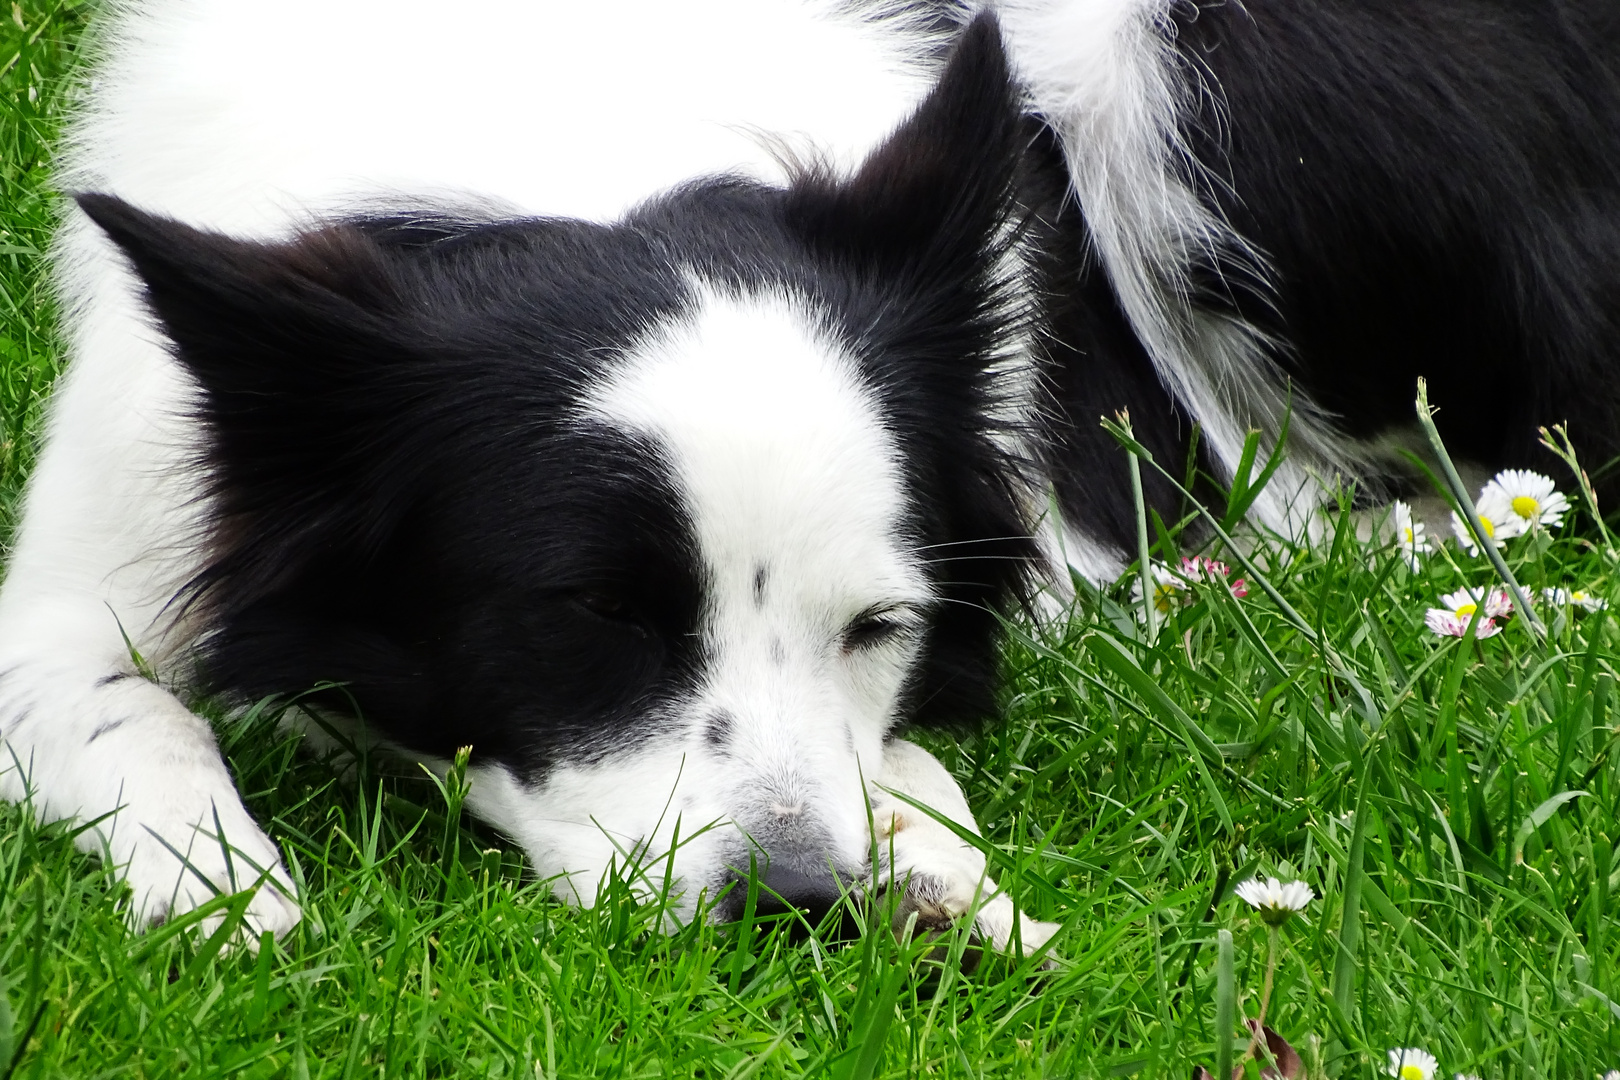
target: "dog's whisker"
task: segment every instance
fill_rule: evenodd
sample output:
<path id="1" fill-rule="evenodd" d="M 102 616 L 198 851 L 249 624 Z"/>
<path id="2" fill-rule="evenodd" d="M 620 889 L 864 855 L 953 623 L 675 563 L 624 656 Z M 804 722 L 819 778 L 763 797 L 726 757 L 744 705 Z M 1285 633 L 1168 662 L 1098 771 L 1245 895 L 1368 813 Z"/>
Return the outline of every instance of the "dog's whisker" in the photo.
<path id="1" fill-rule="evenodd" d="M 1027 543 L 1036 541 L 1036 537 L 1031 534 L 1016 534 L 1003 536 L 977 538 L 965 540 L 949 541 L 925 545 L 915 545 L 910 550 L 918 552 L 976 545 L 1007 543 Z"/>
<path id="2" fill-rule="evenodd" d="M 919 561 L 924 565 L 932 565 L 956 562 L 998 561 L 1007 561 L 1025 564 L 1030 564 L 1033 560 L 1028 556 L 985 554 L 981 555 L 950 556 L 924 559 Z"/>

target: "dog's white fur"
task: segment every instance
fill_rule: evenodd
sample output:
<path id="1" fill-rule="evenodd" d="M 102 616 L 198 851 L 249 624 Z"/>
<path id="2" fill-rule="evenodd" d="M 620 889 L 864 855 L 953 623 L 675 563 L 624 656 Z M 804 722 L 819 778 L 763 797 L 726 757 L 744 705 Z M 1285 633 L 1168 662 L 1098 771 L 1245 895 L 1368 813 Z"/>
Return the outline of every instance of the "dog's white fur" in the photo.
<path id="1" fill-rule="evenodd" d="M 146 209 L 239 235 L 274 238 L 329 213 L 453 199 L 513 211 L 611 220 L 643 197 L 694 175 L 728 171 L 780 181 L 779 144 L 809 141 L 838 168 L 850 168 L 911 110 L 929 86 L 928 73 L 891 30 L 832 12 L 836 4 L 710 0 L 699 18 L 682 5 L 639 3 L 632 14 L 603 5 L 492 4 L 472 21 L 420 0 L 254 4 L 157 0 L 108 15 L 94 76 L 63 153 L 62 187 L 115 193 Z M 853 612 L 882 601 L 904 614 L 930 602 L 918 568 L 901 555 L 894 532 L 898 479 L 892 444 L 811 313 L 783 298 L 714 296 L 695 322 L 643 343 L 632 364 L 589 396 L 595 418 L 651 434 L 673 455 L 721 598 L 707 632 L 722 663 L 670 736 L 626 760 L 557 770 L 537 792 L 497 768 L 475 769 L 472 806 L 524 844 L 564 893 L 588 901 L 609 862 L 662 855 L 680 821 L 682 864 L 700 865 L 717 819 L 814 818 L 844 856 L 867 850 L 866 798 L 874 799 L 897 877 L 930 878 L 929 894 L 954 916 L 986 896 L 979 927 L 1000 946 L 1013 937 L 1014 908 L 985 875 L 983 855 L 885 791 L 894 788 L 975 828 L 958 789 L 936 762 L 904 741 L 882 742 L 913 647 L 903 636 L 860 658 L 840 654 L 834 629 Z M 108 242 L 74 211 L 61 230 L 56 258 L 72 362 L 59 387 L 0 603 L 0 730 L 7 760 L 0 796 L 31 801 L 42 818 L 96 821 L 80 842 L 105 853 L 131 885 L 136 922 L 190 909 L 214 893 L 271 875 L 247 911 L 251 930 L 285 931 L 299 916 L 277 849 L 244 811 L 207 728 L 166 689 L 136 674 L 132 648 L 171 678 L 192 636 L 165 605 L 196 568 L 205 510 L 189 467 L 198 434 L 186 415 L 196 392 L 140 305 L 135 279 Z M 731 758 L 693 752 L 699 711 L 722 705 L 751 718 Z M 601 823 L 582 817 L 580 792 L 618 784 L 624 817 Z M 1042 944 L 1054 928 L 1025 921 L 1019 933 L 1026 947 Z M 759 558 L 776 568 L 756 605 L 752 571 Z M 602 41 L 613 42 L 615 68 L 602 71 Z M 750 791 L 742 807 L 715 795 Z"/>

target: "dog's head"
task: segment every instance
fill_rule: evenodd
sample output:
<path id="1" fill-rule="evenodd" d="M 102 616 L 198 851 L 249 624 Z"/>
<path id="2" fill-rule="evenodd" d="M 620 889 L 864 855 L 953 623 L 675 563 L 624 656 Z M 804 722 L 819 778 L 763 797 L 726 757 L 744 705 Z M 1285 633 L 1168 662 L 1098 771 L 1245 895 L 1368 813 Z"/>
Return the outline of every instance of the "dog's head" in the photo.
<path id="1" fill-rule="evenodd" d="M 1019 366 L 1005 355 L 1023 317 L 1007 277 L 1015 261 L 1017 163 L 1027 134 L 993 22 L 981 18 L 960 41 L 932 95 L 851 177 L 807 169 L 786 189 L 711 177 L 656 197 L 615 225 L 544 219 L 467 222 L 432 216 L 366 217 L 265 244 L 195 230 L 101 195 L 79 203 L 127 254 L 180 361 L 195 378 L 215 532 L 190 598 L 205 618 L 201 669 L 213 687 L 248 697 L 338 683 L 327 704 L 357 710 L 392 743 L 433 759 L 473 747 L 474 807 L 520 841 L 565 894 L 590 902 L 606 865 L 635 857 L 674 871 L 688 909 L 756 860 L 810 890 L 861 873 L 869 851 L 866 793 L 896 725 L 970 720 L 992 709 L 997 626 L 1033 554 L 1015 447 Z"/>

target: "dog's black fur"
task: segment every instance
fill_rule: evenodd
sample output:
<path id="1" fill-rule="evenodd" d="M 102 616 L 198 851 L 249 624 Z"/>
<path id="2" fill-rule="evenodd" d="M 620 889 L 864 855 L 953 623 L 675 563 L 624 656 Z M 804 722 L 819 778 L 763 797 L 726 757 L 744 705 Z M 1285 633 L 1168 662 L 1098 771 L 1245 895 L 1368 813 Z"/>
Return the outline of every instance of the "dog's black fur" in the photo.
<path id="1" fill-rule="evenodd" d="M 1204 302 L 1238 312 L 1285 344 L 1277 357 L 1300 390 L 1334 417 L 1343 433 L 1366 441 L 1412 425 L 1415 379 L 1427 378 L 1440 429 L 1452 452 L 1492 468 L 1555 465 L 1537 446 L 1536 427 L 1566 421 L 1589 466 L 1603 471 L 1620 452 L 1620 10 L 1601 0 L 1305 0 L 1177 8 L 1180 51 L 1218 89 L 1190 128 L 1198 156 L 1223 183 L 1213 188 L 1221 211 L 1269 262 L 1271 291 L 1264 294 L 1207 275 Z"/>

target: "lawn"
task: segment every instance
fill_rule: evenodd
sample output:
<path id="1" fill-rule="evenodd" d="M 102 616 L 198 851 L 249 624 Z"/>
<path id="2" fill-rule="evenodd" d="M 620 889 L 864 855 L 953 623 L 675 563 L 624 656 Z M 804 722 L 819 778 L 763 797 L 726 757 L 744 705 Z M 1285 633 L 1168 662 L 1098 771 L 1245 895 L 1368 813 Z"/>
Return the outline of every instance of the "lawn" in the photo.
<path id="1" fill-rule="evenodd" d="M 1261 1007 L 1268 930 L 1233 888 L 1255 874 L 1303 879 L 1317 897 L 1283 928 L 1266 1021 L 1298 1049 L 1310 1076 L 1384 1076 L 1390 1047 L 1424 1047 L 1442 1070 L 1492 1080 L 1595 1077 L 1620 1063 L 1620 929 L 1612 916 L 1620 872 L 1620 792 L 1614 616 L 1543 604 L 1545 639 L 1520 614 L 1489 640 L 1437 636 L 1423 614 L 1454 588 L 1497 584 L 1491 565 L 1450 541 L 1412 567 L 1393 545 L 1358 539 L 1349 514 L 1333 514 L 1313 545 L 1260 544 L 1241 599 L 1215 583 L 1173 588 L 1152 635 L 1131 608 L 1129 584 L 1084 598 L 1066 629 L 1010 632 L 1003 715 L 980 737 L 929 743 L 962 781 L 988 835 L 998 874 L 1034 915 L 1063 923 L 1055 964 L 992 962 L 967 976 L 920 944 L 877 932 L 846 946 L 794 939 L 774 922 L 657 932 L 657 914 L 610 887 L 594 911 L 564 908 L 525 875 L 522 856 L 459 813 L 459 793 L 382 759 L 348 772 L 306 753 L 260 718 L 220 719 L 218 735 L 250 807 L 278 843 L 303 894 L 304 922 L 280 942 L 230 951 L 183 920 L 142 935 L 125 930 L 120 889 L 63 825 L 39 827 L 18 807 L 0 807 L 0 1077 L 780 1077 L 1186 1076 Z M 0 544 L 8 537 L 39 435 L 40 407 L 62 362 L 41 262 L 54 210 L 45 163 L 66 102 L 87 6 L 29 0 L 0 13 Z M 1620 604 L 1620 580 L 1589 506 L 1578 501 L 1562 526 L 1506 542 L 1507 561 L 1527 591 L 1578 586 Z M 1237 1020 L 1217 1028 L 1219 937 L 1231 933 Z M 1567 470 L 1554 478 L 1574 500 L 1577 484 Z"/>

